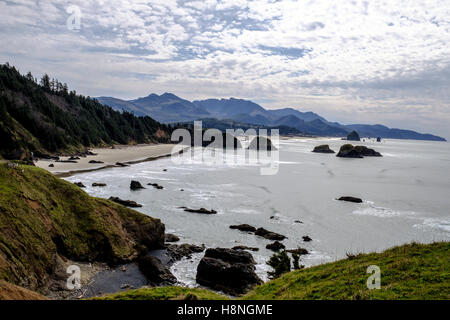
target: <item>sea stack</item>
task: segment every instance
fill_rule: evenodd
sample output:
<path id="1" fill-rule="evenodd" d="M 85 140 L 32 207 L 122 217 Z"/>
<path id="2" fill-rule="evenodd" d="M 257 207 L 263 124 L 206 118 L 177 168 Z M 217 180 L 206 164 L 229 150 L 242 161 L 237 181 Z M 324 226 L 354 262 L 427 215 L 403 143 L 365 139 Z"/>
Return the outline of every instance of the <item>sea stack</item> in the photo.
<path id="1" fill-rule="evenodd" d="M 359 141 L 361 140 L 359 134 L 355 131 L 353 131 L 348 134 L 347 139 L 349 141 Z"/>

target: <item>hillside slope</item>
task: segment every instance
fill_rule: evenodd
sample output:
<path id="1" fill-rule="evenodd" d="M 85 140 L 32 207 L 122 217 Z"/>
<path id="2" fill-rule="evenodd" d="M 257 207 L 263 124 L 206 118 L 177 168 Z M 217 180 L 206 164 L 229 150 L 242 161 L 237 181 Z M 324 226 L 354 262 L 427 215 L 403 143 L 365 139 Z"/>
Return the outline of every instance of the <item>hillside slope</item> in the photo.
<path id="1" fill-rule="evenodd" d="M 7 65 L 0 65 L 0 138 L 2 142 L 0 149 L 0 157 L 8 159 L 30 159 L 32 152 L 50 153 L 83 151 L 86 147 L 106 145 L 117 143 L 123 144 L 134 143 L 169 142 L 171 129 L 165 125 L 161 124 L 149 117 L 137 117 L 127 112 L 122 113 L 102 105 L 94 99 L 78 95 L 73 91 L 68 91 L 67 85 L 62 85 L 56 80 L 49 81 L 48 76 L 44 76 L 39 85 L 30 74 L 23 76 L 13 67 Z"/>
<path id="2" fill-rule="evenodd" d="M 105 262 L 112 265 L 133 260 L 140 254 L 148 250 L 162 247 L 164 243 L 164 225 L 158 220 L 104 199 L 93 198 L 73 184 L 58 178 L 46 171 L 32 166 L 19 165 L 9 162 L 1 162 L 0 167 L 0 279 L 34 290 L 42 291 L 57 267 L 58 260 L 70 259 L 74 261 Z"/>

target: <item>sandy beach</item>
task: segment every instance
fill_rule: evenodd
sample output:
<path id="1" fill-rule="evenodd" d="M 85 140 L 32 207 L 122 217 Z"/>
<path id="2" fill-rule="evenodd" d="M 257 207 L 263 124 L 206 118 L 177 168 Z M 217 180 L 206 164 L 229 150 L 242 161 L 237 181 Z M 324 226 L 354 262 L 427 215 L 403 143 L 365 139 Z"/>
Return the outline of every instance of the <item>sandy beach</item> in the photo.
<path id="1" fill-rule="evenodd" d="M 117 162 L 128 164 L 152 160 L 162 157 L 169 156 L 172 152 L 172 150 L 175 145 L 171 144 L 144 144 L 135 146 L 123 145 L 117 145 L 112 148 L 95 148 L 90 150 L 97 155 L 81 157 L 75 163 L 67 162 L 60 162 L 52 160 L 38 160 L 35 165 L 57 175 L 68 175 L 73 173 L 80 172 L 103 169 L 104 168 L 115 166 Z M 104 162 L 102 163 L 88 163 L 92 160 Z M 70 157 L 60 157 L 60 160 L 68 160 Z M 49 166 L 53 163 L 53 167 Z"/>

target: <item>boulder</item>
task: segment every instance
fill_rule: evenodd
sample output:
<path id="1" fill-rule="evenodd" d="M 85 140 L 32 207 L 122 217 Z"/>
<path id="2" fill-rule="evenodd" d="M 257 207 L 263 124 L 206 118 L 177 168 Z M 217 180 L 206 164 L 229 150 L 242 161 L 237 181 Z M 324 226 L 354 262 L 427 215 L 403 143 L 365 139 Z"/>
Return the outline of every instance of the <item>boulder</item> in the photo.
<path id="1" fill-rule="evenodd" d="M 54 164 L 52 162 L 50 165 L 49 163 L 49 167 L 54 167 Z"/>
<path id="2" fill-rule="evenodd" d="M 365 156 L 370 156 L 381 157 L 382 155 L 378 152 L 372 149 L 370 149 L 364 146 L 354 146 L 350 144 L 346 144 L 341 147 L 339 152 L 336 157 L 355 158 L 362 158 Z"/>
<path id="3" fill-rule="evenodd" d="M 165 236 L 165 242 L 176 242 L 180 240 L 181 239 L 177 236 L 173 234 L 170 234 L 166 233 Z"/>
<path id="4" fill-rule="evenodd" d="M 330 149 L 329 145 L 319 145 L 314 148 L 312 152 L 319 153 L 335 153 L 334 151 Z"/>
<path id="5" fill-rule="evenodd" d="M 103 187 L 107 186 L 107 184 L 98 182 L 96 182 L 92 183 L 92 186 L 95 187 Z"/>
<path id="6" fill-rule="evenodd" d="M 136 181 L 132 180 L 130 184 L 130 189 L 133 190 L 145 189 L 141 184 L 139 181 Z"/>
<path id="7" fill-rule="evenodd" d="M 308 236 L 303 236 L 302 238 L 304 242 L 309 242 L 313 240 Z"/>
<path id="8" fill-rule="evenodd" d="M 220 290 L 235 296 L 243 294 L 252 289 L 254 286 L 262 283 L 261 279 L 255 273 L 256 268 L 254 259 L 250 253 L 246 251 L 223 248 L 209 248 L 206 251 L 197 268 L 196 280 L 198 284 L 206 286 L 216 290 Z"/>
<path id="9" fill-rule="evenodd" d="M 135 202 L 136 201 L 128 200 L 124 200 L 117 197 L 111 197 L 108 199 L 119 204 L 123 205 L 127 207 L 134 207 L 132 208 L 142 207 L 142 205 Z"/>
<path id="10" fill-rule="evenodd" d="M 124 164 L 126 163 L 116 162 L 115 165 L 121 167 L 127 167 L 130 165 Z"/>
<path id="11" fill-rule="evenodd" d="M 308 250 L 304 248 L 302 248 L 298 247 L 300 248 L 285 250 L 288 252 L 294 254 L 303 255 L 305 255 L 309 254 Z"/>
<path id="12" fill-rule="evenodd" d="M 187 212 L 203 214 L 217 214 L 217 211 L 213 210 L 214 209 L 209 210 L 204 208 L 197 209 L 193 209 L 185 207 L 179 207 L 182 209 Z"/>
<path id="13" fill-rule="evenodd" d="M 81 188 L 85 188 L 86 186 L 81 182 L 74 182 L 75 185 Z"/>
<path id="14" fill-rule="evenodd" d="M 90 160 L 89 163 L 94 164 L 103 164 L 104 162 L 103 161 L 95 160 Z"/>
<path id="15" fill-rule="evenodd" d="M 246 250 L 255 251 L 259 251 L 259 248 L 255 247 L 251 247 L 240 245 L 238 246 L 236 246 L 231 249 L 236 250 Z"/>
<path id="16" fill-rule="evenodd" d="M 159 189 L 163 189 L 163 186 L 161 186 L 156 183 L 148 183 L 147 185 L 153 186 L 154 188 Z"/>
<path id="17" fill-rule="evenodd" d="M 271 140 L 268 138 L 260 136 L 256 137 L 251 141 L 251 142 L 248 147 L 248 149 L 255 150 L 265 150 L 269 151 L 276 150 L 278 149 L 273 145 Z"/>
<path id="18" fill-rule="evenodd" d="M 265 238 L 271 240 L 276 240 L 280 241 L 286 239 L 286 236 L 273 232 L 267 230 L 263 228 L 258 228 L 255 233 L 257 235 Z"/>
<path id="19" fill-rule="evenodd" d="M 382 138 L 381 137 L 377 137 L 377 142 L 381 142 L 382 140 Z"/>
<path id="20" fill-rule="evenodd" d="M 139 258 L 138 265 L 140 270 L 152 285 L 171 285 L 177 282 L 176 278 L 170 271 L 167 267 L 163 265 L 161 261 L 157 258 L 149 255 Z"/>
<path id="21" fill-rule="evenodd" d="M 274 241 L 276 242 L 271 243 L 267 245 L 266 244 L 266 249 L 268 249 L 277 252 L 283 249 L 285 249 L 285 245 L 284 245 L 278 241 Z"/>
<path id="22" fill-rule="evenodd" d="M 190 258 L 193 253 L 200 253 L 204 251 L 205 250 L 205 246 L 204 245 L 200 246 L 184 243 L 186 244 L 181 244 L 179 245 L 175 244 L 171 244 L 167 246 L 166 247 L 167 252 L 173 261 L 177 261 L 185 257 L 186 257 Z"/>
<path id="23" fill-rule="evenodd" d="M 351 202 L 356 203 L 362 203 L 363 201 L 362 199 L 350 196 L 344 196 L 339 198 L 336 200 L 343 201 Z"/>
<path id="24" fill-rule="evenodd" d="M 250 225 L 246 224 L 241 224 L 239 225 L 230 225 L 229 228 L 231 229 L 235 229 L 246 232 L 255 232 L 256 230 L 256 228 Z"/>
<path id="25" fill-rule="evenodd" d="M 355 131 L 353 131 L 349 133 L 347 137 L 347 140 L 352 141 L 360 141 L 360 138 L 359 134 Z"/>

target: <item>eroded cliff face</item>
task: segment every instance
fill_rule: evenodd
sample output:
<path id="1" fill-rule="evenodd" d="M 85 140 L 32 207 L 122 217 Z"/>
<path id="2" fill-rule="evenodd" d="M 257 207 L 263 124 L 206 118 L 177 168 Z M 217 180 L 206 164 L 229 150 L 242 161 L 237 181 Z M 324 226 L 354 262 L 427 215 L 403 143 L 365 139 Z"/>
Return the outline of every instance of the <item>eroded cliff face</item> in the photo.
<path id="1" fill-rule="evenodd" d="M 0 279 L 40 292 L 44 289 L 56 268 L 59 257 L 76 261 L 103 262 L 113 265 L 134 260 L 140 255 L 151 249 L 161 248 L 164 244 L 164 226 L 159 219 L 155 219 L 105 199 L 100 199 L 91 197 L 75 185 L 55 177 L 44 170 L 31 166 L 19 165 L 4 161 L 0 166 Z"/>

